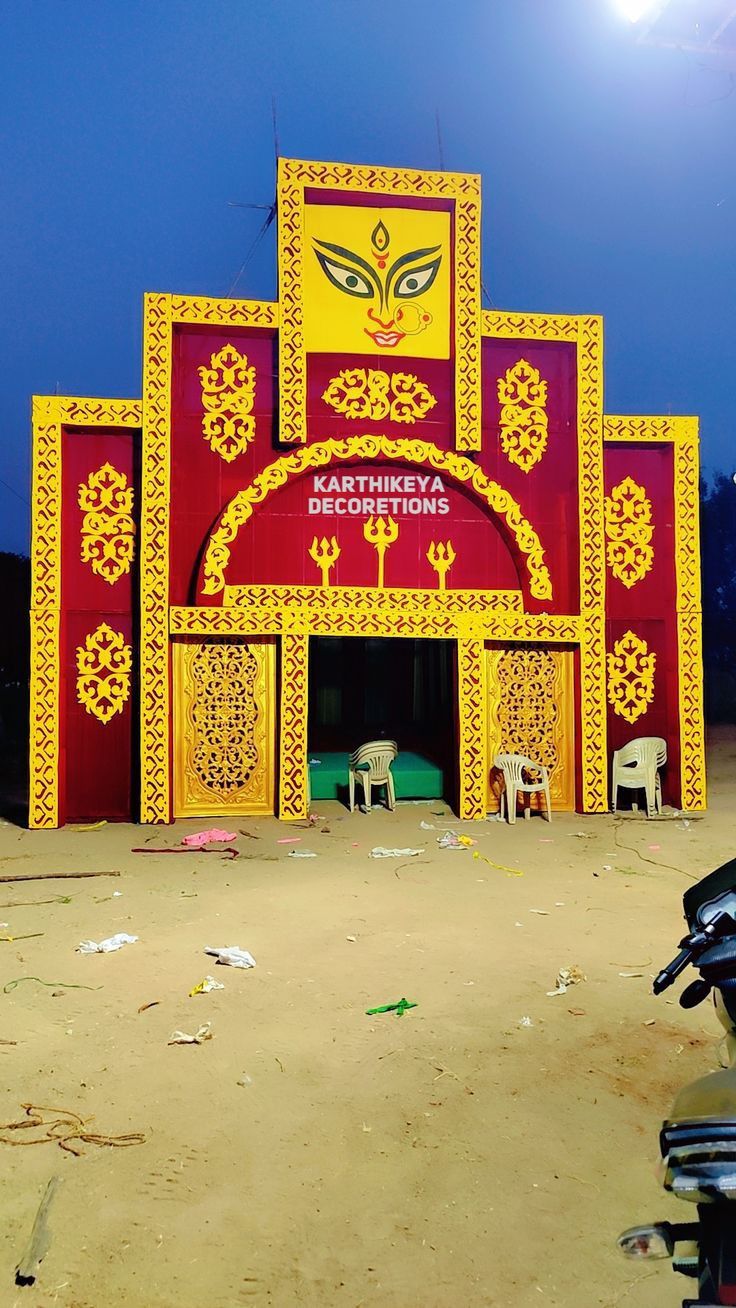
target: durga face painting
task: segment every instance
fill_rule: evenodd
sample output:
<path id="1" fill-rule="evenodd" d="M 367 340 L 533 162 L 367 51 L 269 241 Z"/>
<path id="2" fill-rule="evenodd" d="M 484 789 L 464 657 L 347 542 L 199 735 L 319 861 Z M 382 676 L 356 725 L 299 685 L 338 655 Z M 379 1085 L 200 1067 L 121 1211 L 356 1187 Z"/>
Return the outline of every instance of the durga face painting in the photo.
<path id="1" fill-rule="evenodd" d="M 395 208 L 383 210 L 359 206 L 307 205 L 303 297 L 305 344 L 307 351 L 405 355 L 432 358 L 449 358 L 450 320 L 450 215 L 445 212 Z"/>

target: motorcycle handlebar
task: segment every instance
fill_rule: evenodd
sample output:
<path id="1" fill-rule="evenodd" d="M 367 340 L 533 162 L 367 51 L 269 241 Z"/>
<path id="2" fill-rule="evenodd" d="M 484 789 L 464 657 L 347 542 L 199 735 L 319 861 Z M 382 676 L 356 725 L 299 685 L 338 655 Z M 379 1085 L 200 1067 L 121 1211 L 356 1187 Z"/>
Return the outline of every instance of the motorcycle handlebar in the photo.
<path id="1" fill-rule="evenodd" d="M 697 950 L 691 946 L 686 946 L 655 978 L 652 988 L 656 996 L 673 984 L 676 979 L 692 960 Z"/>

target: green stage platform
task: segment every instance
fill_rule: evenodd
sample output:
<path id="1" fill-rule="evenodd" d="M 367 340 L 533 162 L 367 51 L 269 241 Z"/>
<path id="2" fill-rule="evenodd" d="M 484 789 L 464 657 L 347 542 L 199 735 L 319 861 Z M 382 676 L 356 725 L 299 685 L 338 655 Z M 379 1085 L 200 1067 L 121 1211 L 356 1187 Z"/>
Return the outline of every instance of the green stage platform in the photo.
<path id="1" fill-rule="evenodd" d="M 424 756 L 408 751 L 401 751 L 391 765 L 396 799 L 442 799 L 444 790 L 444 776 L 441 768 Z M 318 752 L 310 753 L 309 775 L 312 800 L 338 799 L 347 803 L 348 793 L 348 752 Z M 382 799 L 384 791 L 382 787 L 375 790 L 375 799 Z M 362 802 L 362 785 L 357 788 L 356 800 Z M 319 763 L 313 763 L 318 758 Z"/>

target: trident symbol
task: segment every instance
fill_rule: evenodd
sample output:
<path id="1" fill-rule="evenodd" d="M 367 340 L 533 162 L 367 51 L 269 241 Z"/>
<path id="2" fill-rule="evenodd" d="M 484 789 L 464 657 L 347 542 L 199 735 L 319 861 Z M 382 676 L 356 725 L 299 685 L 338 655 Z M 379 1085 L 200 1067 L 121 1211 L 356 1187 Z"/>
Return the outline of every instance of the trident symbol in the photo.
<path id="1" fill-rule="evenodd" d="M 319 543 L 315 535 L 308 551 L 309 555 L 321 570 L 321 585 L 327 587 L 329 583 L 329 576 L 330 570 L 340 555 L 341 551 L 334 535 L 329 542 L 324 536 Z"/>
<path id="2" fill-rule="evenodd" d="M 433 540 L 429 546 L 426 556 L 432 568 L 437 572 L 439 580 L 439 589 L 443 591 L 446 589 L 446 575 L 456 558 L 456 554 L 449 539 L 446 543 L 440 542 L 436 544 Z"/>
<path id="3" fill-rule="evenodd" d="M 384 588 L 384 561 L 387 548 L 397 540 L 399 532 L 398 524 L 389 516 L 385 519 L 380 516 L 375 520 L 372 515 L 364 524 L 363 533 L 366 541 L 374 545 L 378 555 L 378 579 L 377 584 L 379 588 Z"/>

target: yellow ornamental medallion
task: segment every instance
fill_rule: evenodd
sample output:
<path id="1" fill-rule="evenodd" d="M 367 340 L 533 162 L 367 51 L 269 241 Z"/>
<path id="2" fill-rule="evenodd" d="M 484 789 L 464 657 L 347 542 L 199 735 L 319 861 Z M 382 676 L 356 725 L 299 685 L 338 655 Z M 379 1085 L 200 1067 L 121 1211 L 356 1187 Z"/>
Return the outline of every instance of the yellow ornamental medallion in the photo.
<path id="1" fill-rule="evenodd" d="M 613 651 L 607 655 L 608 675 L 608 699 L 615 713 L 633 724 L 647 709 L 654 697 L 654 682 L 656 654 L 648 650 L 647 642 L 629 630 L 615 643 Z"/>
<path id="2" fill-rule="evenodd" d="M 546 449 L 548 436 L 547 399 L 547 383 L 541 379 L 540 372 L 522 358 L 498 380 L 498 397 L 501 404 L 500 423 L 500 434 L 501 446 L 509 461 L 528 473 L 542 458 Z"/>
<path id="3" fill-rule="evenodd" d="M 239 353 L 233 345 L 229 344 L 211 356 L 210 367 L 203 366 L 198 369 L 202 388 L 203 420 L 203 434 L 213 452 L 217 453 L 225 462 L 231 462 L 246 449 L 255 436 L 255 419 L 252 412 L 255 398 L 255 367 L 249 366 L 247 357 Z"/>
<path id="4" fill-rule="evenodd" d="M 104 622 L 85 638 L 85 643 L 76 649 L 77 680 L 76 684 L 78 700 L 90 714 L 106 725 L 114 715 L 121 712 L 130 695 L 132 656 L 131 646 L 126 644 L 123 634 L 115 631 Z"/>
<path id="5" fill-rule="evenodd" d="M 112 585 L 123 575 L 129 573 L 133 561 L 135 546 L 135 524 L 132 515 L 134 493 L 125 475 L 107 462 L 78 486 L 78 505 L 84 515 L 81 528 L 81 559 L 90 565 L 95 574 Z"/>
<path id="6" fill-rule="evenodd" d="M 328 385 L 322 396 L 323 400 L 338 413 L 353 419 L 380 421 L 388 419 L 400 423 L 412 424 L 421 419 L 437 404 L 436 399 L 427 386 L 414 375 L 399 372 L 390 374 L 378 369 L 355 368 L 342 370 Z"/>
<path id="7" fill-rule="evenodd" d="M 627 477 L 611 490 L 605 501 L 606 559 L 612 574 L 628 588 L 632 587 L 648 573 L 653 566 L 654 552 L 651 542 L 653 537 L 652 508 L 643 486 L 638 485 L 631 477 Z"/>

